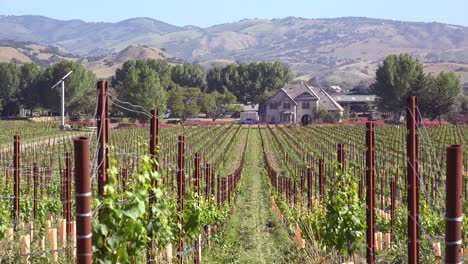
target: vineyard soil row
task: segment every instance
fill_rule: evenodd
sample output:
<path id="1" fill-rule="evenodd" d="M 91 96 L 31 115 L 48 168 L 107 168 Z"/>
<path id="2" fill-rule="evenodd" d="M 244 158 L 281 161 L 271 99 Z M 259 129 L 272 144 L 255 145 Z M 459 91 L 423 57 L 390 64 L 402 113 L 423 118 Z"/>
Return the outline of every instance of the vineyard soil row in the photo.
<path id="1" fill-rule="evenodd" d="M 227 226 L 224 234 L 218 238 L 213 250 L 209 251 L 203 263 L 294 263 L 297 259 L 297 251 L 292 240 L 284 227 L 274 213 L 271 206 L 266 175 L 263 160 L 258 157 L 262 156 L 262 151 L 259 133 L 258 129 L 252 129 L 247 147 L 247 160 L 241 182 L 240 191 L 235 210 Z"/>

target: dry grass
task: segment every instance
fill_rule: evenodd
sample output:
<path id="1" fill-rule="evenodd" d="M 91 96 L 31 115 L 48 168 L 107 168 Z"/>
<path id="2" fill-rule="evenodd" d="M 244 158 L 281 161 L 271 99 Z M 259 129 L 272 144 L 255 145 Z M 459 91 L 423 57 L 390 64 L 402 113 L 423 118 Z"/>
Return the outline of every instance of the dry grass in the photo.
<path id="1" fill-rule="evenodd" d="M 32 62 L 32 60 L 22 52 L 19 50 L 14 48 L 8 47 L 0 47 L 0 62 L 10 62 L 14 59 L 21 62 L 25 63 L 28 62 Z"/>

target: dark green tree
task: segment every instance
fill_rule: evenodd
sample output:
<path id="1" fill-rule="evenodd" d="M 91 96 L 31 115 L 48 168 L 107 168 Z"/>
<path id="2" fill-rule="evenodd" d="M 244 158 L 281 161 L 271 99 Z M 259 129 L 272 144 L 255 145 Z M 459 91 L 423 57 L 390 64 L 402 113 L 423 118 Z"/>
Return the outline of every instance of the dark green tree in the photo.
<path id="1" fill-rule="evenodd" d="M 203 96 L 202 91 L 198 88 L 187 88 L 178 88 L 171 91 L 169 93 L 167 104 L 169 109 L 173 115 L 180 118 L 182 122 L 186 121 L 188 117 L 194 116 L 199 114 L 201 109 L 200 101 Z"/>
<path id="2" fill-rule="evenodd" d="M 200 102 L 201 110 L 211 117 L 213 121 L 227 114 L 231 114 L 235 110 L 231 105 L 236 102 L 236 98 L 233 94 L 229 92 L 222 93 L 214 92 L 210 94 L 205 94 L 201 97 Z"/>
<path id="3" fill-rule="evenodd" d="M 263 62 L 259 63 L 253 63 L 247 64 L 243 63 L 239 64 L 230 64 L 223 68 L 214 67 L 207 73 L 207 87 L 208 92 L 218 91 L 222 93 L 226 91 L 229 91 L 235 95 L 240 102 L 245 103 L 249 102 L 256 103 L 263 101 L 270 95 L 292 80 L 293 76 L 292 72 L 284 63 L 278 62 Z"/>
<path id="4" fill-rule="evenodd" d="M 204 69 L 198 65 L 194 65 L 185 64 L 181 65 L 177 65 L 172 68 L 172 81 L 176 84 L 182 87 L 197 87 L 201 89 L 205 89 L 206 81 L 206 73 Z"/>
<path id="5" fill-rule="evenodd" d="M 264 62 L 258 63 L 261 71 L 262 81 L 261 85 L 265 87 L 268 92 L 274 92 L 279 89 L 283 87 L 284 85 L 292 80 L 294 76 L 290 68 L 282 62 L 277 61 L 275 62 Z"/>
<path id="6" fill-rule="evenodd" d="M 454 111 L 455 109 L 457 99 L 460 95 L 462 90 L 460 79 L 452 72 L 441 72 L 438 76 L 434 77 L 429 75 L 427 78 L 427 87 L 425 90 L 425 103 L 424 112 L 429 118 L 433 119 L 437 119 L 441 122 L 441 117 Z"/>
<path id="7" fill-rule="evenodd" d="M 215 111 L 216 105 L 216 101 L 215 96 L 212 95 L 215 93 L 204 93 L 201 97 L 199 103 L 201 112 L 205 113 L 207 118 Z"/>
<path id="8" fill-rule="evenodd" d="M 160 59 L 139 59 L 137 60 L 130 60 L 125 62 L 121 67 L 116 70 L 115 76 L 113 79 L 113 83 L 117 83 L 122 82 L 131 67 L 135 67 L 141 68 L 146 66 L 150 68 L 158 74 L 159 81 L 162 87 L 166 90 L 170 90 L 175 88 L 176 84 L 172 80 L 172 67 L 169 63 L 164 60 Z"/>
<path id="9" fill-rule="evenodd" d="M 17 105 L 17 96 L 19 91 L 20 83 L 20 67 L 13 63 L 0 63 L 0 110 L 4 110 L 2 113 L 7 115 L 14 114 L 12 111 L 12 104 Z"/>
<path id="10" fill-rule="evenodd" d="M 407 54 L 402 54 L 398 56 L 394 55 L 387 56 L 380 67 L 376 70 L 376 81 L 371 86 L 371 91 L 381 98 L 379 105 L 380 109 L 395 113 L 400 113 L 406 104 L 406 99 L 412 90 L 412 87 L 418 79 L 423 73 L 423 65 L 416 59 Z"/>
<path id="11" fill-rule="evenodd" d="M 150 117 L 143 112 L 148 112 L 154 109 L 158 109 L 160 113 L 164 113 L 166 106 L 166 94 L 165 89 L 161 86 L 159 74 L 154 69 L 150 67 L 146 61 L 141 60 L 139 61 L 128 63 L 125 67 L 117 70 L 115 88 L 119 99 L 126 102 L 143 107 L 143 109 L 139 108 L 129 107 L 129 105 L 121 105 L 136 111 L 126 111 L 128 116 L 134 117 L 141 121 L 147 121 Z"/>
<path id="12" fill-rule="evenodd" d="M 460 94 L 457 99 L 457 112 L 464 113 L 468 113 L 468 96 L 464 95 L 465 94 Z"/>
<path id="13" fill-rule="evenodd" d="M 40 106 L 40 93 L 38 85 L 41 77 L 42 77 L 43 69 L 36 64 L 32 63 L 27 63 L 22 65 L 20 70 L 21 74 L 21 77 L 19 91 L 20 103 L 26 108 L 31 110 L 31 114 L 33 112 L 34 108 Z"/>
<path id="14" fill-rule="evenodd" d="M 223 77 L 223 68 L 219 67 L 212 67 L 207 73 L 206 81 L 207 83 L 205 92 L 209 92 L 210 93 L 216 91 L 223 93 L 226 90 L 226 88 Z"/>
<path id="15" fill-rule="evenodd" d="M 174 89 L 177 85 L 172 81 L 172 67 L 167 61 L 160 59 L 146 59 L 148 66 L 152 69 L 157 73 L 158 73 L 161 85 L 165 90 L 170 90 Z"/>

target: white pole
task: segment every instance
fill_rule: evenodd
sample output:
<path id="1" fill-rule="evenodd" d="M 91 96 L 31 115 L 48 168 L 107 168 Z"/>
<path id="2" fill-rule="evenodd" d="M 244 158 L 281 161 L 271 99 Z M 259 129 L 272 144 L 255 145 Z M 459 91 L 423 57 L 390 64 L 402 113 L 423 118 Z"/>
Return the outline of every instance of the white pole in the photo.
<path id="1" fill-rule="evenodd" d="M 61 89 L 62 87 L 61 94 L 61 128 L 64 129 L 65 129 L 65 90 L 64 79 L 61 84 Z"/>

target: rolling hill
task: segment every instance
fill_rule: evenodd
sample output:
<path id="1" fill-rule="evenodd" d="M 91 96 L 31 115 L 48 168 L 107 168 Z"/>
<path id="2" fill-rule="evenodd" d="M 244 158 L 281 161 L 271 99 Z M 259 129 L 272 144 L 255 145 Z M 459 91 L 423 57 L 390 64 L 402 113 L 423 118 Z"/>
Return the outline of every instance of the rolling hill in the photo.
<path id="1" fill-rule="evenodd" d="M 77 20 L 62 21 L 39 16 L 0 16 L 0 40 L 31 41 L 44 45 L 57 47 L 59 51 L 82 57 L 110 56 L 125 50 L 130 46 L 148 49 L 155 48 L 187 62 L 200 63 L 207 67 L 222 65 L 230 61 L 243 62 L 280 60 L 290 65 L 298 78 L 305 79 L 314 77 L 325 82 L 354 84 L 362 80 L 370 80 L 374 78 L 375 69 L 384 57 L 393 53 L 409 53 L 427 64 L 427 72 L 455 68 L 464 81 L 468 82 L 468 27 L 438 23 L 423 23 L 352 17 L 325 19 L 310 19 L 291 17 L 279 19 L 250 19 L 203 28 L 192 26 L 179 27 L 149 18 L 134 18 L 115 23 L 94 23 Z M 14 51 L 10 50 L 1 53 L 0 58 L 11 56 Z M 94 64 L 110 66 L 108 61 Z M 138 57 L 138 53 L 131 53 Z"/>
<path id="2" fill-rule="evenodd" d="M 115 74 L 116 69 L 122 66 L 122 64 L 126 61 L 134 59 L 145 59 L 149 58 L 156 59 L 170 59 L 172 56 L 165 52 L 160 49 L 140 46 L 134 46 L 132 45 L 117 53 L 116 53 L 96 59 L 87 59 L 83 61 L 85 66 L 96 74 L 98 78 L 108 78 Z"/>
<path id="3" fill-rule="evenodd" d="M 104 56 L 85 58 L 61 52 L 55 47 L 51 46 L 44 46 L 30 42 L 0 41 L 0 62 L 13 62 L 21 64 L 33 62 L 45 67 L 62 60 L 71 60 L 80 62 L 84 66 L 95 73 L 98 78 L 109 78 L 115 74 L 115 70 L 121 66 L 126 61 L 134 59 L 145 59 L 149 58 L 156 59 L 163 59 L 173 63 L 180 63 L 180 60 L 165 52 L 157 48 L 142 46 L 131 45 L 117 53 Z"/>

